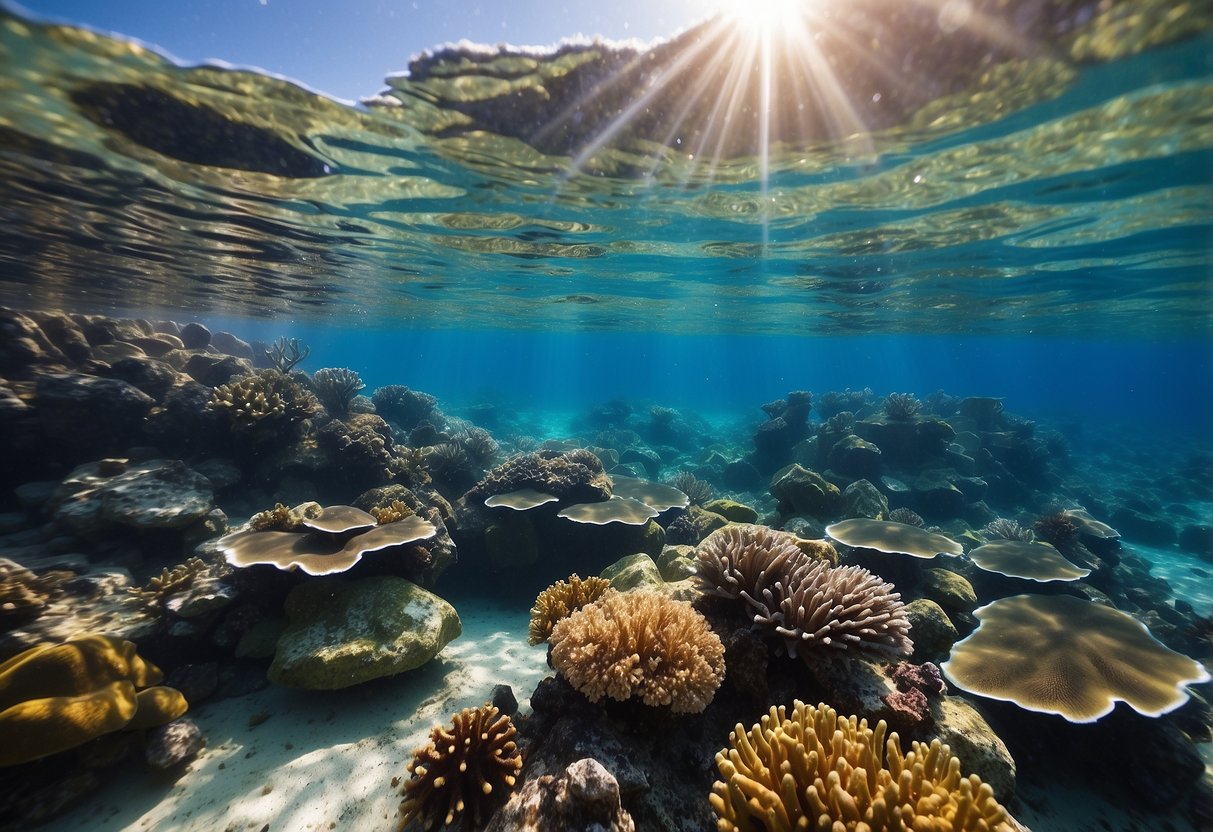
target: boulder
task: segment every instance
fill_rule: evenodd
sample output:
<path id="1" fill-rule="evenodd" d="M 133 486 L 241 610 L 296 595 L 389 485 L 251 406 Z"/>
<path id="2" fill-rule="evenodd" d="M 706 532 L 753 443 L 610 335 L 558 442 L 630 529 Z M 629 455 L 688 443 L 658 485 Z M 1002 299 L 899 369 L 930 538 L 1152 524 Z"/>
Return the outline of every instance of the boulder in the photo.
<path id="1" fill-rule="evenodd" d="M 955 483 L 957 476 L 955 470 L 935 468 L 922 472 L 912 483 L 913 501 L 918 511 L 925 516 L 941 518 L 952 518 L 960 516 L 963 511 L 966 501 L 965 494 Z"/>
<path id="2" fill-rule="evenodd" d="M 860 479 L 847 486 L 842 495 L 841 517 L 845 519 L 856 518 L 883 519 L 889 511 L 888 501 L 880 491 L 867 479 Z"/>
<path id="3" fill-rule="evenodd" d="M 906 615 L 911 624 L 910 635 L 914 643 L 914 660 L 941 661 L 948 656 L 952 646 L 959 638 L 959 633 L 940 605 L 930 599 L 917 599 L 906 604 Z"/>
<path id="4" fill-rule="evenodd" d="M 623 558 L 608 566 L 600 573 L 600 577 L 610 581 L 612 588 L 621 591 L 660 587 L 664 582 L 656 564 L 650 556 L 644 553 L 638 553 Z"/>
<path id="5" fill-rule="evenodd" d="M 567 832 L 634 832 L 636 827 L 629 813 L 622 807 L 619 782 L 603 765 L 593 758 L 584 758 L 574 762 L 557 775 L 545 774 L 529 780 L 511 796 L 507 804 L 493 816 L 487 828 L 492 832 L 547 832 L 552 829 Z"/>
<path id="6" fill-rule="evenodd" d="M 145 530 L 185 528 L 205 519 L 215 507 L 210 481 L 178 460 L 151 460 L 137 465 L 123 466 L 120 472 L 107 475 L 103 472 L 112 470 L 106 461 L 87 463 L 74 469 L 56 488 L 48 503 L 56 524 L 85 539 L 97 539 L 116 526 Z"/>
<path id="7" fill-rule="evenodd" d="M 844 475 L 875 480 L 880 476 L 882 452 L 878 446 L 852 433 L 835 442 L 826 459 L 830 469 Z"/>
<path id="8" fill-rule="evenodd" d="M 435 657 L 444 646 L 462 633 L 459 616 L 448 602 L 405 579 L 392 576 L 381 576 L 357 580 L 332 579 L 312 580 L 295 587 L 288 596 L 284 607 L 289 621 L 278 642 L 267 677 L 276 684 L 296 688 L 334 690 L 418 668 Z"/>
<path id="9" fill-rule="evenodd" d="M 946 696 L 930 700 L 930 709 L 935 722 L 934 731 L 941 741 L 949 746 L 953 755 L 960 759 L 962 772 L 976 774 L 993 789 L 996 798 L 1005 804 L 1014 793 L 1016 780 L 1016 764 L 1005 744 L 978 711 L 966 700 L 957 696 Z"/>
<path id="10" fill-rule="evenodd" d="M 744 523 L 756 523 L 758 519 L 758 514 L 756 510 L 749 506 L 734 500 L 721 498 L 709 501 L 703 505 L 704 510 L 721 515 L 731 522 Z"/>
<path id="11" fill-rule="evenodd" d="M 941 568 L 924 568 L 919 571 L 918 594 L 937 603 L 943 608 L 967 613 L 971 613 L 976 608 L 978 601 L 973 587 L 967 579 L 957 573 Z"/>
<path id="12" fill-rule="evenodd" d="M 666 545 L 656 560 L 656 566 L 663 580 L 669 582 L 676 582 L 693 576 L 697 571 L 695 551 L 694 547 L 689 545 Z"/>
<path id="13" fill-rule="evenodd" d="M 178 334 L 186 349 L 196 350 L 204 348 L 210 344 L 211 338 L 211 333 L 205 325 L 197 322 L 190 322 L 181 327 Z"/>
<path id="14" fill-rule="evenodd" d="M 794 463 L 781 469 L 773 476 L 769 486 L 770 493 L 778 500 L 780 513 L 786 515 L 807 515 L 819 518 L 831 517 L 835 513 L 841 497 L 839 489 L 816 472 Z"/>

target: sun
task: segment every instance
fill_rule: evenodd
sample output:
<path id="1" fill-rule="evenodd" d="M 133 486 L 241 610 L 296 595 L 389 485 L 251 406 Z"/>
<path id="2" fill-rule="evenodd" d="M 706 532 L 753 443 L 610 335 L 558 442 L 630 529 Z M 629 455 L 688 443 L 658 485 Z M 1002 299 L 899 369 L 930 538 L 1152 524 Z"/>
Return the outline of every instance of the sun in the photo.
<path id="1" fill-rule="evenodd" d="M 731 24 L 757 34 L 768 35 L 795 23 L 804 15 L 806 7 L 813 0 L 719 0 L 715 5 L 716 11 Z"/>

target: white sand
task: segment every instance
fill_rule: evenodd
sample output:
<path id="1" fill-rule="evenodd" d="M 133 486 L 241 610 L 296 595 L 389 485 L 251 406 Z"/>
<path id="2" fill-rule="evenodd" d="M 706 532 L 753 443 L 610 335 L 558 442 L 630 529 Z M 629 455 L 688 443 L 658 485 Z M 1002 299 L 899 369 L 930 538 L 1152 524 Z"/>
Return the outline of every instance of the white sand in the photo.
<path id="1" fill-rule="evenodd" d="M 468 601 L 457 605 L 464 633 L 423 669 L 336 692 L 293 691 L 272 686 L 249 696 L 205 704 L 190 713 L 207 738 L 208 746 L 174 784 L 172 777 L 134 762 L 101 790 L 44 828 L 58 830 L 157 830 L 221 832 L 289 832 L 330 829 L 391 829 L 401 797 L 390 785 L 394 776 L 408 777 L 405 769 L 414 749 L 427 743 L 430 729 L 464 707 L 483 705 L 495 684 L 510 684 L 524 712 L 529 710 L 529 694 L 548 671 L 544 646 L 527 646 L 527 613 Z M 250 715 L 270 713 L 266 722 L 250 728 Z"/>

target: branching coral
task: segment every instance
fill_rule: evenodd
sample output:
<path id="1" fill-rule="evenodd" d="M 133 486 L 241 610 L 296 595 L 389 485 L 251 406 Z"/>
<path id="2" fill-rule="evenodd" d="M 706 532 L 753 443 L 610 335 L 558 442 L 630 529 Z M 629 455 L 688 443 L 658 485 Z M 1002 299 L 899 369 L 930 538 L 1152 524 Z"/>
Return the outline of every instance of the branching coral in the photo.
<path id="1" fill-rule="evenodd" d="M 398 829 L 402 830 L 416 819 L 426 831 L 441 826 L 451 826 L 461 814 L 470 821 L 470 828 L 481 828 L 493 805 L 512 789 L 523 762 L 515 740 L 516 730 L 509 716 L 500 715 L 496 707 L 487 704 L 478 708 L 465 709 L 453 717 L 451 728 L 439 726 L 432 730 L 430 744 L 414 752 L 414 759 L 407 767 L 411 776 L 404 784 Z"/>
<path id="2" fill-rule="evenodd" d="M 883 410 L 888 418 L 898 420 L 912 420 L 922 412 L 922 404 L 913 394 L 905 393 L 891 393 L 884 399 Z"/>
<path id="3" fill-rule="evenodd" d="M 599 577 L 590 577 L 583 580 L 576 574 L 572 574 L 567 581 L 559 581 L 540 592 L 531 611 L 528 642 L 533 645 L 547 641 L 555 624 L 586 605 L 599 599 L 610 587 L 610 581 Z"/>
<path id="4" fill-rule="evenodd" d="M 699 479 L 692 473 L 688 471 L 680 471 L 669 480 L 669 484 L 686 494 L 689 500 L 690 504 L 702 506 L 714 497 L 714 489 L 709 482 Z"/>
<path id="5" fill-rule="evenodd" d="M 322 510 L 322 506 L 314 502 L 307 502 L 292 509 L 281 503 L 276 503 L 274 507 L 255 514 L 250 518 L 249 527 L 251 531 L 292 531 L 304 522 L 302 521 L 316 517 Z"/>
<path id="6" fill-rule="evenodd" d="M 128 591 L 147 606 L 155 608 L 160 606 L 166 598 L 190 587 L 198 576 L 207 569 L 207 563 L 199 557 L 191 557 L 187 561 L 172 568 L 164 568 L 160 575 L 152 577 L 146 586 L 140 588 L 130 587 Z"/>
<path id="7" fill-rule="evenodd" d="M 273 343 L 269 350 L 264 350 L 265 357 L 270 360 L 276 370 L 282 373 L 288 373 L 298 364 L 307 358 L 310 354 L 310 349 L 297 338 L 287 338 L 283 336 Z"/>
<path id="8" fill-rule="evenodd" d="M 289 376 L 276 370 L 266 369 L 231 381 L 215 388 L 208 406 L 227 413 L 234 430 L 251 433 L 284 423 L 293 424 L 314 416 L 320 407 L 314 395 Z"/>
<path id="9" fill-rule="evenodd" d="M 402 501 L 398 499 L 382 507 L 377 506 L 370 509 L 369 513 L 374 516 L 379 524 L 386 524 L 400 521 L 415 514 L 414 510 Z"/>
<path id="10" fill-rule="evenodd" d="M 347 368 L 326 368 L 315 371 L 312 382 L 316 395 L 330 415 L 341 418 L 348 414 L 350 403 L 365 386 L 357 372 Z"/>
<path id="11" fill-rule="evenodd" d="M 473 464 L 463 447 L 454 442 L 443 442 L 429 448 L 425 456 L 427 465 L 433 478 L 440 482 L 449 483 L 469 482 L 473 475 Z"/>
<path id="12" fill-rule="evenodd" d="M 454 440 L 462 449 L 473 467 L 482 470 L 494 461 L 500 450 L 500 446 L 488 431 L 479 427 L 472 427 L 455 435 Z"/>
<path id="13" fill-rule="evenodd" d="M 556 623 L 550 637 L 552 666 L 593 703 L 606 696 L 621 701 L 636 698 L 650 706 L 669 706 L 673 713 L 701 713 L 711 701 L 725 674 L 724 647 L 705 619 L 688 604 L 654 592 L 612 592 Z"/>
<path id="14" fill-rule="evenodd" d="M 696 582 L 708 594 L 744 601 L 755 630 L 782 637 L 789 655 L 797 656 L 800 651 L 819 652 L 825 649 L 856 650 L 895 655 L 908 654 L 913 650 L 908 634 L 910 625 L 899 595 L 890 584 L 858 566 L 837 567 L 827 560 L 811 558 L 791 535 L 755 525 L 731 525 L 717 531 L 704 540 L 697 553 L 698 567 Z"/>
<path id="15" fill-rule="evenodd" d="M 982 530 L 983 535 L 988 539 L 998 539 L 1031 542 L 1035 540 L 1035 534 L 1032 529 L 1023 527 L 1014 519 L 997 518 L 986 525 Z"/>
<path id="16" fill-rule="evenodd" d="M 714 783 L 710 799 L 721 832 L 754 832 L 778 830 L 819 830 L 823 832 L 903 830 L 938 830 L 984 832 L 1009 832 L 1013 827 L 1004 808 L 994 799 L 992 789 L 975 775 L 961 776 L 959 760 L 937 738 L 929 745 L 914 741 L 911 752 L 903 755 L 897 733 L 886 736 L 887 726 L 882 719 L 874 729 L 855 717 L 842 717 L 823 704 L 813 707 L 796 700 L 789 716 L 784 706 L 774 708 L 747 732 L 739 723 L 730 735 L 730 747 L 716 754 L 716 765 L 723 779 Z"/>
<path id="17" fill-rule="evenodd" d="M 921 528 L 925 528 L 925 521 L 919 514 L 911 509 L 905 507 L 901 507 L 892 510 L 889 514 L 887 519 L 892 522 L 896 522 Z"/>

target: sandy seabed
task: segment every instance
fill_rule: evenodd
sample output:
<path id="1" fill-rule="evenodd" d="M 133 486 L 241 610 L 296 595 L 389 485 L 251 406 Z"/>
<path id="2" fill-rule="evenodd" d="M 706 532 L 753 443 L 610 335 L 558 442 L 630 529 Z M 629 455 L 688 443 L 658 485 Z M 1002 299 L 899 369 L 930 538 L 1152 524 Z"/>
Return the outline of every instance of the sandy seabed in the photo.
<path id="1" fill-rule="evenodd" d="M 300 691 L 271 686 L 247 696 L 205 704 L 190 713 L 207 738 L 207 746 L 184 772 L 161 773 L 136 765 L 134 771 L 119 774 L 99 792 L 43 828 L 50 830 L 172 830 L 176 832 L 301 832 L 305 830 L 354 829 L 391 830 L 400 800 L 392 777 L 408 777 L 405 768 L 415 748 L 427 744 L 431 727 L 446 722 L 460 709 L 485 704 L 495 684 L 511 685 L 523 713 L 529 712 L 529 694 L 548 672 L 545 646 L 530 647 L 526 641 L 528 615 L 523 611 L 492 606 L 482 602 L 457 603 L 464 633 L 422 669 L 332 693 Z"/>

